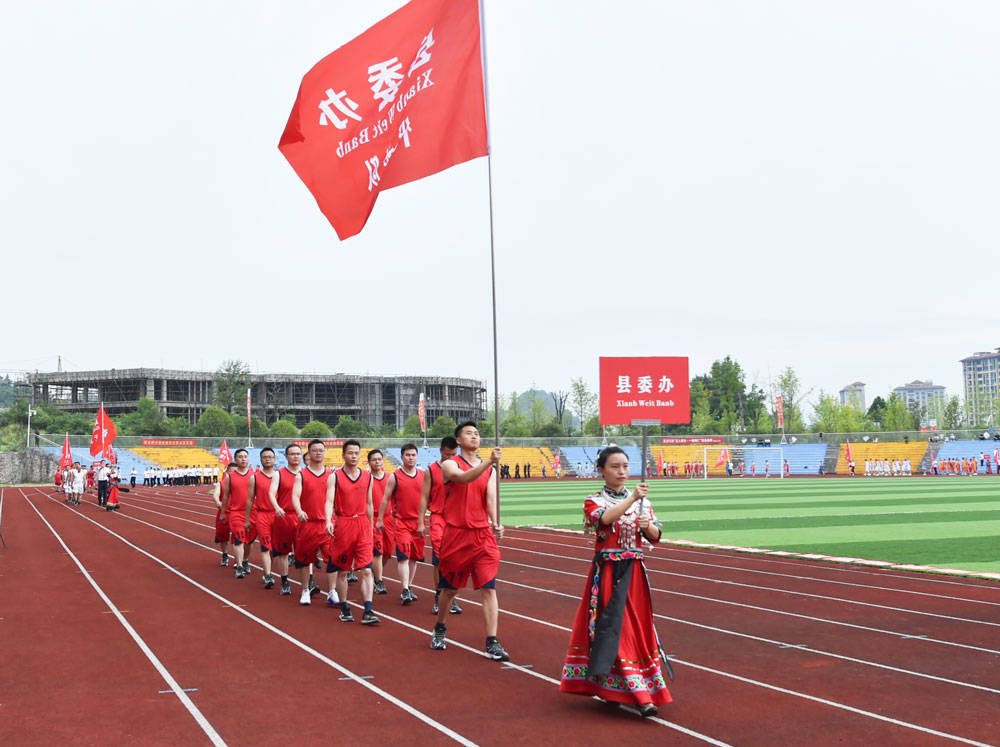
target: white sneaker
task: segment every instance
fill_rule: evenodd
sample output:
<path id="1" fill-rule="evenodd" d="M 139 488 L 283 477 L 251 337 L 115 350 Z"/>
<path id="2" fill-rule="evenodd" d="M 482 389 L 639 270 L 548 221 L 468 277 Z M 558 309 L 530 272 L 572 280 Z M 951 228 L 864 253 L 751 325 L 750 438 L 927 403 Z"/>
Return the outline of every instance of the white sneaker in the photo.
<path id="1" fill-rule="evenodd" d="M 331 606 L 335 605 L 339 605 L 340 601 L 337 591 L 334 589 L 327 594 L 326 604 Z"/>
<path id="2" fill-rule="evenodd" d="M 300 605 L 311 605 L 311 598 L 310 593 L 308 588 L 304 588 L 300 596 Z"/>

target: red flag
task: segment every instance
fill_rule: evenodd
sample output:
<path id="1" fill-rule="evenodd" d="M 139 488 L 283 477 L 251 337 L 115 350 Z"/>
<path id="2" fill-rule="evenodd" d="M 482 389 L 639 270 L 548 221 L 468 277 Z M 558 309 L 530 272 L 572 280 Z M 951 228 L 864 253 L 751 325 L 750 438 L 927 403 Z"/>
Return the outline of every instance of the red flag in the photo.
<path id="1" fill-rule="evenodd" d="M 845 461 L 848 463 L 852 461 L 852 454 L 851 447 L 849 441 L 846 441 L 845 456 Z"/>
<path id="2" fill-rule="evenodd" d="M 60 469 L 65 469 L 73 465 L 73 459 L 68 434 L 66 434 L 62 450 L 62 452 L 59 464 Z"/>
<path id="3" fill-rule="evenodd" d="M 727 446 L 725 446 L 720 453 L 720 455 L 715 464 L 715 467 L 724 466 L 729 460 L 729 451 Z"/>
<path id="4" fill-rule="evenodd" d="M 223 464 L 223 465 L 227 465 L 233 461 L 229 448 L 225 440 L 224 440 L 220 448 L 219 457 L 219 462 Z"/>
<path id="5" fill-rule="evenodd" d="M 101 403 L 97 416 L 92 434 L 92 438 L 90 446 L 90 452 L 91 456 L 96 456 L 105 450 L 106 446 L 111 444 L 117 436 L 117 432 L 113 422 L 107 415 Z"/>
<path id="6" fill-rule="evenodd" d="M 108 460 L 112 464 L 117 464 L 117 457 L 112 445 L 108 443 L 102 455 L 102 457 Z"/>
<path id="7" fill-rule="evenodd" d="M 777 395 L 776 400 L 776 409 L 777 427 L 783 430 L 784 426 L 783 403 L 781 395 Z"/>
<path id="8" fill-rule="evenodd" d="M 657 476 L 662 476 L 663 472 L 663 457 L 662 452 L 657 452 Z"/>
<path id="9" fill-rule="evenodd" d="M 419 397 L 418 412 L 421 433 L 426 431 L 426 409 L 424 393 L 420 393 Z"/>
<path id="10" fill-rule="evenodd" d="M 488 153 L 478 0 L 413 0 L 318 62 L 304 77 L 278 147 L 308 188 L 342 240 L 362 231 L 380 191 L 411 182 Z"/>

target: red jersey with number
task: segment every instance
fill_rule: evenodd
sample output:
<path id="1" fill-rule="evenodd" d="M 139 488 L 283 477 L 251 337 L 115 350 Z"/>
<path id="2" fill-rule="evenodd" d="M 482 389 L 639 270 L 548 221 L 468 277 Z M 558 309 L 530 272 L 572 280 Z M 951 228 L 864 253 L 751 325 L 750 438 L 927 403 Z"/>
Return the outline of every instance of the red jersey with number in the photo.
<path id="1" fill-rule="evenodd" d="M 393 513 L 395 518 L 409 522 L 415 522 L 419 516 L 419 507 L 423 483 L 425 476 L 422 470 L 416 468 L 415 475 L 407 475 L 404 470 L 400 469 L 394 473 L 396 478 L 396 487 L 393 493 Z"/>
<path id="2" fill-rule="evenodd" d="M 249 469 L 241 475 L 238 470 L 234 470 L 229 473 L 229 493 L 227 507 L 227 511 L 245 512 L 246 508 L 249 490 L 249 482 L 254 473 Z"/>
<path id="3" fill-rule="evenodd" d="M 277 475 L 268 476 L 262 470 L 257 470 L 255 474 L 255 487 L 254 510 L 258 511 L 273 512 L 274 510 L 269 499 L 269 492 L 272 479 Z"/>
<path id="4" fill-rule="evenodd" d="M 324 520 L 327 488 L 327 483 L 331 470 L 326 467 L 319 476 L 307 466 L 299 471 L 302 481 L 302 489 L 300 499 L 300 505 L 310 521 Z"/>
<path id="5" fill-rule="evenodd" d="M 291 496 L 297 472 L 293 472 L 286 467 L 282 467 L 277 472 L 278 485 L 276 493 L 276 500 L 279 506 L 287 513 L 294 513 L 294 508 L 291 500 Z"/>
<path id="6" fill-rule="evenodd" d="M 383 472 L 382 478 L 377 478 L 372 474 L 373 510 L 373 519 L 377 519 L 379 508 L 383 499 L 388 479 L 388 473 Z M 391 521 L 391 508 L 386 513 L 384 521 Z"/>
<path id="7" fill-rule="evenodd" d="M 436 462 L 430 465 L 427 470 L 427 478 L 431 481 L 429 505 L 430 512 L 434 514 L 439 514 L 443 513 L 446 494 L 446 488 L 440 463 Z"/>
<path id="8" fill-rule="evenodd" d="M 456 527 L 474 529 L 490 527 L 490 523 L 486 505 L 487 488 L 495 468 L 490 467 L 471 483 L 465 484 L 450 482 L 445 485 L 447 491 L 443 513 L 446 524 Z M 471 470 L 473 466 L 460 455 L 450 458 L 463 472 Z"/>
<path id="9" fill-rule="evenodd" d="M 366 515 L 367 511 L 367 500 L 368 488 L 372 481 L 372 473 L 365 470 L 360 470 L 357 476 L 353 481 L 342 467 L 336 474 L 336 486 L 334 502 L 334 509 L 337 516 L 348 517 Z"/>

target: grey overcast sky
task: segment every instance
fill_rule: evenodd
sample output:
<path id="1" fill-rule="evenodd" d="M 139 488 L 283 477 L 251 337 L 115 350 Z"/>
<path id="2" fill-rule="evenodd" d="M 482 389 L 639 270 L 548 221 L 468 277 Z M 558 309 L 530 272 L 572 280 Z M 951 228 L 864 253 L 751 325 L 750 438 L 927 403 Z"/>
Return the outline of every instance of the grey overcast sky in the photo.
<path id="1" fill-rule="evenodd" d="M 596 388 L 599 355 L 688 355 L 694 376 L 728 353 L 761 385 L 789 365 L 807 388 L 834 393 L 849 381 L 866 381 L 869 399 L 919 377 L 961 393 L 960 357 L 1000 345 L 997 292 L 1000 149 L 1000 4 L 990 1 L 689 2 L 485 0 L 495 206 L 501 390 L 558 389 L 582 375 Z M 396 0 L 272 2 L 64 2 L 52 0 L 5 7 L 0 42 L 5 107 L 0 123 L 5 328 L 0 347 L 0 369 L 55 369 L 57 354 L 69 369 L 148 366 L 213 370 L 223 359 L 241 358 L 260 371 L 459 375 L 492 381 L 487 163 L 483 158 L 382 194 L 363 233 L 341 243 L 277 147 L 301 78 L 315 62 L 403 4 Z M 113 300 L 106 314 L 92 315 L 96 297 Z"/>

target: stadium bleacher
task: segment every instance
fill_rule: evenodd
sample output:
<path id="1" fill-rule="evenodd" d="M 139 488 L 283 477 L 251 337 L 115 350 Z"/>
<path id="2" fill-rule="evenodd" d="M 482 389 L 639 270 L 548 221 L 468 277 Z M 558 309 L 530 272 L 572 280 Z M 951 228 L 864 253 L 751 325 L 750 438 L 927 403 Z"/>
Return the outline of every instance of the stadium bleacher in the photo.
<path id="1" fill-rule="evenodd" d="M 141 483 L 143 475 L 143 470 L 150 466 L 155 466 L 155 462 L 152 462 L 129 449 L 123 449 L 116 448 L 115 452 L 119 468 L 124 479 L 127 482 L 134 467 L 137 473 L 137 480 Z M 88 467 L 100 458 L 91 455 L 88 447 L 71 447 L 71 452 L 73 459 Z M 61 457 L 62 447 L 44 446 L 44 450 L 54 455 L 57 460 Z"/>
<path id="2" fill-rule="evenodd" d="M 859 442 L 850 444 L 853 459 L 856 466 L 856 475 L 865 475 L 865 460 L 910 460 L 913 474 L 917 474 L 923 459 L 928 449 L 928 442 L 915 441 L 910 443 L 900 442 Z M 840 444 L 837 463 L 836 474 L 849 474 L 848 462 L 846 458 L 846 444 Z"/>
<path id="3" fill-rule="evenodd" d="M 1000 444 L 992 441 L 972 440 L 944 441 L 936 456 L 938 461 L 949 460 L 976 459 L 978 474 L 987 474 L 987 466 L 982 457 L 984 455 L 995 463 L 994 455 L 996 450 L 1000 448 Z"/>

